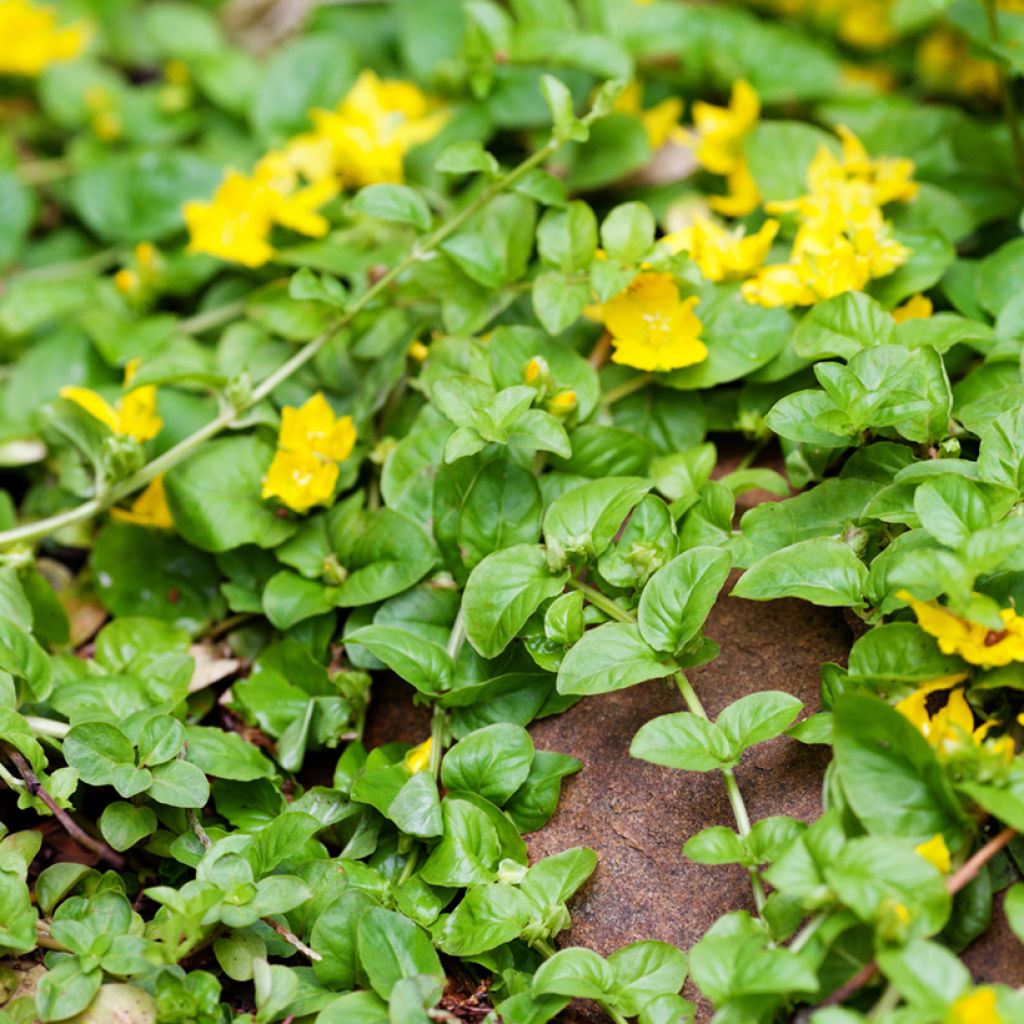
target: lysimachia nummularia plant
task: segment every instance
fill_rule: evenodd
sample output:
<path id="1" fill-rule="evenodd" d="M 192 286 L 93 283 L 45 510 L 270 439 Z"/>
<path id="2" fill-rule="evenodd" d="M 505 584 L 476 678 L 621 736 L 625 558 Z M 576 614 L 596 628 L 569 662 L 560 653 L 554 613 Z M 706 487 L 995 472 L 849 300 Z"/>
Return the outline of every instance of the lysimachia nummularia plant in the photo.
<path id="1" fill-rule="evenodd" d="M 762 0 L 708 5 L 671 0 L 450 0 L 260 5 L 227 0 L 0 0 L 0 345 L 0 1024 L 459 1024 L 545 1024 L 581 997 L 616 1024 L 773 1024 L 1013 1024 L 1024 1021 L 1024 996 L 1000 980 L 974 980 L 957 955 L 999 915 L 1024 940 L 1024 615 L 1023 145 L 1019 109 L 1024 6 L 1014 0 Z M 641 940 L 605 956 L 565 943 L 572 899 L 599 865 L 586 846 L 531 860 L 523 837 L 546 826 L 580 760 L 536 747 L 528 727 L 581 701 L 657 678 L 672 681 L 680 710 L 648 720 L 632 738 L 632 756 L 724 787 L 736 821 L 679 837 L 683 856 L 704 866 L 739 865 L 750 879 L 749 907 L 722 916 L 690 950 Z M 781 691 L 752 692 L 710 718 L 687 672 L 719 655 L 703 624 L 724 589 L 755 602 L 787 597 L 846 611 L 857 635 L 845 663 L 822 665 L 820 709 Z M 734 771 L 750 748 L 782 736 L 832 748 L 820 819 L 751 818 Z M 369 736 L 371 701 L 396 688 L 427 712 L 418 732 Z M 737 514 L 737 498 L 756 490 L 774 497 Z"/>

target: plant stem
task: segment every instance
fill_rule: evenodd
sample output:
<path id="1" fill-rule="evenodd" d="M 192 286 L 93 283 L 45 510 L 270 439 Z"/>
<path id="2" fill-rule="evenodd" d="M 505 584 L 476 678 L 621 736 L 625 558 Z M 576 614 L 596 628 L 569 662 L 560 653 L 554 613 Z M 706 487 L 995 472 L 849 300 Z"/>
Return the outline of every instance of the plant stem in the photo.
<path id="1" fill-rule="evenodd" d="M 300 939 L 292 932 L 269 916 L 265 916 L 260 919 L 269 926 L 288 943 L 301 952 L 309 959 L 313 961 L 319 961 L 324 958 Z"/>
<path id="2" fill-rule="evenodd" d="M 74 169 L 70 161 L 65 158 L 54 158 L 28 161 L 17 166 L 16 172 L 23 182 L 30 185 L 42 185 L 69 176 Z"/>
<path id="3" fill-rule="evenodd" d="M 246 304 L 245 300 L 237 300 L 181 320 L 177 325 L 178 330 L 187 334 L 198 334 L 236 318 L 245 312 Z"/>
<path id="4" fill-rule="evenodd" d="M 741 792 L 732 768 L 721 769 L 729 802 L 741 837 L 749 836 L 751 829 L 750 818 Z M 677 671 L 673 677 L 686 705 L 690 712 L 706 720 L 710 720 L 692 685 L 682 671 Z M 749 872 L 755 907 L 760 916 L 765 903 L 764 887 L 756 868 L 749 868 Z"/>
<path id="5" fill-rule="evenodd" d="M 71 728 L 69 724 L 46 718 L 34 716 L 24 716 L 24 720 L 37 735 L 42 735 L 59 739 L 63 739 Z"/>
<path id="6" fill-rule="evenodd" d="M 441 761 L 443 757 L 448 716 L 447 711 L 437 699 L 433 705 L 431 723 L 431 740 L 429 769 L 436 780 L 440 776 Z M 463 609 L 461 604 L 454 620 L 446 649 L 454 664 L 466 639 Z"/>
<path id="7" fill-rule="evenodd" d="M 203 443 L 229 427 L 238 415 L 270 395 L 279 385 L 312 360 L 326 344 L 387 290 L 389 286 L 416 264 L 426 258 L 494 198 L 546 159 L 561 144 L 553 138 L 507 174 L 490 185 L 456 214 L 416 245 L 408 255 L 384 274 L 352 303 L 327 330 L 308 342 L 255 387 L 248 398 L 227 409 L 130 476 L 108 488 L 101 497 L 92 498 L 76 507 L 50 517 L 0 532 L 0 547 L 39 539 L 65 527 L 90 519 L 118 501 L 140 489 L 182 461 Z"/>
<path id="8" fill-rule="evenodd" d="M 801 930 L 797 934 L 789 945 L 788 948 L 790 952 L 796 953 L 803 949 L 824 923 L 827 918 L 827 913 L 820 912 L 809 919 Z"/>
<path id="9" fill-rule="evenodd" d="M 95 271 L 102 271 L 118 262 L 119 256 L 117 249 L 109 248 L 85 257 L 42 265 L 22 271 L 18 276 L 20 280 L 55 280 Z"/>
<path id="10" fill-rule="evenodd" d="M 611 406 L 619 400 L 642 390 L 655 381 L 655 375 L 646 372 L 633 377 L 617 387 L 609 389 L 603 396 L 601 403 L 606 408 Z"/>
<path id="11" fill-rule="evenodd" d="M 1000 58 L 996 57 L 995 64 L 1003 112 L 1010 134 L 1020 180 L 1020 184 L 1024 185 L 1024 140 L 1022 136 L 1018 112 L 1012 84 L 1004 63 Z M 998 0 L 984 0 L 990 41 L 994 46 L 998 46 L 1000 39 Z"/>
<path id="12" fill-rule="evenodd" d="M 626 610 L 595 588 L 575 578 L 571 578 L 568 582 L 570 586 L 584 594 L 588 601 L 617 621 L 624 623 L 632 623 L 636 621 L 634 615 Z"/>
<path id="13" fill-rule="evenodd" d="M 869 1020 L 875 1020 L 880 1018 L 888 1012 L 896 1007 L 900 1001 L 900 993 L 890 982 L 885 989 L 882 995 L 869 1012 L 868 1017 Z"/>
<path id="14" fill-rule="evenodd" d="M 12 747 L 6 746 L 3 751 L 15 767 L 29 792 L 40 799 L 49 809 L 71 838 L 81 846 L 89 850 L 99 858 L 105 860 L 117 870 L 123 869 L 125 864 L 124 858 L 101 840 L 95 838 L 84 831 L 56 801 L 54 797 L 46 790 L 25 757 Z"/>
<path id="15" fill-rule="evenodd" d="M 196 810 L 191 808 L 186 811 L 186 816 L 189 826 L 204 849 L 209 850 L 212 846 L 212 842 L 208 834 L 202 825 Z"/>

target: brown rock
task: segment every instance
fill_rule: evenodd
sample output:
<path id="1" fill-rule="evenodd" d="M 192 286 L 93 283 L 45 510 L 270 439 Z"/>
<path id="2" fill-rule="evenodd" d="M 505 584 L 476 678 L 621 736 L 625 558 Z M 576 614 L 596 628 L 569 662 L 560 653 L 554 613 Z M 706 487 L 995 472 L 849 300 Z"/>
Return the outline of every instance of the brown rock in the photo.
<path id="1" fill-rule="evenodd" d="M 986 932 L 971 944 L 963 954 L 963 958 L 976 983 L 1001 983 L 1018 987 L 1024 984 L 1024 950 L 1020 941 L 1009 928 L 1003 908 L 1004 893 L 999 893 L 993 902 L 991 923 Z"/>
<path id="2" fill-rule="evenodd" d="M 573 754 L 585 762 L 583 771 L 567 783 L 558 811 L 548 826 L 529 838 L 532 857 L 541 857 L 575 845 L 588 845 L 599 853 L 598 870 L 572 906 L 573 924 L 561 940 L 562 945 L 585 945 L 605 955 L 624 944 L 652 937 L 690 948 L 722 913 L 752 906 L 746 873 L 736 867 L 706 867 L 689 862 L 681 854 L 682 843 L 705 826 L 734 824 L 721 776 L 673 771 L 630 758 L 629 743 L 640 726 L 655 716 L 684 709 L 680 695 L 669 682 L 654 681 L 582 702 L 563 715 L 536 723 L 532 730 L 537 747 Z M 776 688 L 796 695 L 811 713 L 819 707 L 819 665 L 846 657 L 850 636 L 841 613 L 790 600 L 764 603 L 723 597 L 708 619 L 707 633 L 722 645 L 720 658 L 688 674 L 712 718 L 741 695 Z M 737 769 L 737 778 L 753 819 L 781 813 L 811 821 L 821 813 L 820 790 L 829 752 L 824 748 L 807 748 L 785 737 L 755 748 Z"/>

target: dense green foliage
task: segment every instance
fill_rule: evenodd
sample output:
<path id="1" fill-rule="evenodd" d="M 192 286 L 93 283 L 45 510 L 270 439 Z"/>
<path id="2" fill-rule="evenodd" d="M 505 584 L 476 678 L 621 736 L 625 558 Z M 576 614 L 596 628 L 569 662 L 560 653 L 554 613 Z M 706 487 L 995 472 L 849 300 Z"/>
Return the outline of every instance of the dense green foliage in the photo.
<path id="1" fill-rule="evenodd" d="M 738 6 L 616 0 L 445 0 L 323 4 L 261 57 L 236 40 L 238 4 L 77 0 L 59 8 L 82 38 L 40 30 L 39 66 L 30 66 L 29 32 L 0 41 L 0 265 L 0 346 L 0 1023 L 314 1024 L 545 1024 L 577 997 L 596 1000 L 616 1023 L 671 1024 L 692 1019 L 687 978 L 725 1024 L 782 1021 L 803 1005 L 817 1024 L 993 1024 L 1024 1021 L 1024 997 L 1006 985 L 975 985 L 956 955 L 989 926 L 997 891 L 1012 929 L 1024 939 L 1024 759 L 1018 752 L 1024 671 L 1024 406 L 1020 127 L 1014 101 L 1024 20 L 1015 3 L 921 0 Z M 633 756 L 725 786 L 737 823 L 679 837 L 690 860 L 748 871 L 753 909 L 725 914 L 690 951 L 644 940 L 608 956 L 557 944 L 598 858 L 582 846 L 530 863 L 523 836 L 545 826 L 579 760 L 535 747 L 526 727 L 581 700 L 661 677 L 674 680 L 681 710 L 646 722 L 632 741 Z M 845 666 L 823 665 L 820 712 L 781 691 L 751 693 L 710 720 L 685 672 L 718 656 L 703 624 L 735 568 L 734 595 L 761 602 L 788 596 L 848 612 L 863 625 Z M 833 748 L 821 820 L 750 819 L 733 770 L 751 747 L 782 737 Z M 431 710 L 431 736 L 369 748 L 362 743 L 374 683 L 390 673 Z M 716 472 L 721 439 L 747 447 L 739 467 Z M 737 514 L 736 497 L 758 488 L 778 498 Z M 0 0 L 1 20 L 26 5 Z"/>

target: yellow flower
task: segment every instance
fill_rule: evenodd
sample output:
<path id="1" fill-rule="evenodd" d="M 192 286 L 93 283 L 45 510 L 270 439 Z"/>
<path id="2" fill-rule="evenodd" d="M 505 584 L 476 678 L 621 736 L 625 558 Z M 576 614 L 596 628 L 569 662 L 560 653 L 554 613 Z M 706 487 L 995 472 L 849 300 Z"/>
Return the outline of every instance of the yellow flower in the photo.
<path id="1" fill-rule="evenodd" d="M 139 276 L 134 270 L 127 268 L 123 268 L 114 273 L 114 283 L 117 289 L 124 295 L 130 295 L 138 289 L 139 285 Z"/>
<path id="2" fill-rule="evenodd" d="M 298 452 L 310 452 L 334 461 L 342 461 L 352 452 L 356 438 L 356 433 L 351 416 L 337 417 L 322 392 L 318 392 L 298 408 L 287 406 L 282 409 L 282 421 L 278 445 L 284 450 Z"/>
<path id="3" fill-rule="evenodd" d="M 558 417 L 562 417 L 566 416 L 576 408 L 578 403 L 576 392 L 572 390 L 566 390 L 554 395 L 547 405 L 548 412 Z"/>
<path id="4" fill-rule="evenodd" d="M 113 508 L 110 513 L 116 520 L 152 528 L 173 528 L 174 521 L 166 500 L 162 473 L 153 479 L 143 492 L 136 498 L 129 509 Z"/>
<path id="5" fill-rule="evenodd" d="M 699 100 L 693 104 L 694 126 L 696 130 L 695 155 L 702 167 L 715 174 L 728 175 L 735 171 L 743 159 L 742 146 L 745 137 L 755 125 L 760 113 L 760 102 L 757 93 L 746 81 L 738 80 L 733 85 L 729 105 L 725 107 L 719 107 Z"/>
<path id="6" fill-rule="evenodd" d="M 264 481 L 262 499 L 277 498 L 285 505 L 298 512 L 304 512 L 315 505 L 327 502 L 333 495 L 339 472 L 337 464 L 319 457 L 311 452 L 292 452 L 279 449 L 275 454 Z"/>
<path id="7" fill-rule="evenodd" d="M 657 150 L 670 140 L 679 142 L 685 140 L 685 133 L 679 128 L 679 120 L 683 111 L 683 101 L 675 97 L 670 97 L 645 110 L 642 104 L 642 86 L 638 80 L 633 80 L 621 93 L 613 106 L 613 110 L 638 118 L 643 126 L 652 150 Z"/>
<path id="8" fill-rule="evenodd" d="M 761 196 L 755 180 L 750 172 L 746 161 L 742 160 L 726 177 L 727 191 L 726 195 L 710 195 L 706 198 L 712 210 L 724 216 L 741 217 L 755 210 L 761 202 Z"/>
<path id="9" fill-rule="evenodd" d="M 348 457 L 355 445 L 356 431 L 350 416 L 337 418 L 322 393 L 318 392 L 299 408 L 285 406 L 283 410 L 277 451 L 265 478 L 262 494 L 263 499 L 275 497 L 293 510 L 303 512 L 315 505 L 328 501 L 333 495 L 339 472 L 337 463 Z"/>
<path id="10" fill-rule="evenodd" d="M 863 49 L 878 49 L 891 43 L 895 37 L 888 19 L 888 5 L 885 0 L 846 0 L 837 28 L 839 37 L 848 44 Z"/>
<path id="11" fill-rule="evenodd" d="M 314 125 L 313 137 L 328 141 L 331 164 L 345 185 L 360 186 L 376 183 L 400 183 L 403 179 L 403 161 L 408 150 L 436 135 L 447 119 L 447 114 L 413 84 L 403 81 L 379 79 L 372 70 L 364 70 L 335 110 L 314 109 L 311 114 Z"/>
<path id="12" fill-rule="evenodd" d="M 914 319 L 928 319 L 933 313 L 933 304 L 929 298 L 920 294 L 915 294 L 904 303 L 890 311 L 893 318 L 898 324 Z"/>
<path id="13" fill-rule="evenodd" d="M 87 31 L 82 22 L 60 27 L 54 8 L 47 6 L 37 6 L 25 0 L 0 0 L 0 74 L 37 76 L 51 64 L 74 57 L 80 53 L 87 41 Z"/>
<path id="14" fill-rule="evenodd" d="M 871 158 L 857 137 L 842 126 L 836 130 L 842 140 L 842 153 L 838 157 L 823 145 L 812 160 L 807 171 L 808 193 L 794 199 L 765 203 L 766 210 L 773 213 L 795 213 L 800 222 L 788 262 L 780 268 L 766 266 L 755 279 L 745 284 L 742 292 L 747 301 L 767 306 L 806 305 L 843 293 L 863 289 L 871 279 L 887 275 L 907 261 L 911 252 L 893 237 L 890 224 L 884 219 L 881 206 L 892 201 L 913 199 L 919 187 L 913 181 L 914 162 L 905 159 Z"/>
<path id="15" fill-rule="evenodd" d="M 409 344 L 408 355 L 415 361 L 421 363 L 425 362 L 429 354 L 429 349 L 427 345 L 417 339 Z"/>
<path id="16" fill-rule="evenodd" d="M 978 987 L 971 992 L 961 996 L 951 1005 L 946 1020 L 946 1024 L 1003 1024 L 1004 1018 L 998 1013 L 996 993 L 991 987 Z"/>
<path id="17" fill-rule="evenodd" d="M 742 284 L 741 295 L 748 303 L 761 305 L 768 308 L 798 305 L 809 305 L 818 300 L 816 294 L 806 281 L 800 267 L 791 263 L 769 265 L 763 268 L 753 277 Z"/>
<path id="18" fill-rule="evenodd" d="M 406 754 L 404 760 L 405 767 L 412 774 L 425 770 L 429 767 L 432 749 L 432 738 L 428 738 L 426 741 L 410 749 Z"/>
<path id="19" fill-rule="evenodd" d="M 1024 620 L 1011 608 L 1002 609 L 1000 615 L 1005 628 L 1001 631 L 992 631 L 985 625 L 962 619 L 934 601 L 926 602 L 918 601 L 906 590 L 898 592 L 897 596 L 911 605 L 920 627 L 936 639 L 942 653 L 958 655 L 968 662 L 983 668 L 993 668 L 1024 660 Z"/>
<path id="20" fill-rule="evenodd" d="M 746 236 L 742 228 L 729 231 L 706 217 L 698 216 L 690 227 L 666 236 L 661 240 L 674 253 L 686 251 L 707 279 L 717 282 L 743 279 L 759 269 L 767 256 L 779 227 L 777 220 L 767 220 L 755 234 Z"/>
<path id="21" fill-rule="evenodd" d="M 260 160 L 250 177 L 230 169 L 211 201 L 190 201 L 184 205 L 183 214 L 190 233 L 189 251 L 201 252 L 251 267 L 261 266 L 273 257 L 274 251 L 268 239 L 275 223 L 309 237 L 322 237 L 329 228 L 328 221 L 316 211 L 337 193 L 337 184 L 326 177 L 306 187 L 299 187 L 299 173 L 284 152 L 271 151 Z"/>
<path id="22" fill-rule="evenodd" d="M 134 249 L 134 257 L 140 268 L 147 271 L 153 269 L 157 261 L 158 255 L 158 251 L 154 245 L 147 241 L 137 243 Z"/>
<path id="23" fill-rule="evenodd" d="M 944 874 L 948 874 L 951 869 L 951 859 L 949 850 L 942 834 L 937 834 L 930 839 L 914 848 L 917 853 Z"/>
<path id="24" fill-rule="evenodd" d="M 702 324 L 693 311 L 699 300 L 694 296 L 681 301 L 677 285 L 670 273 L 641 273 L 624 291 L 593 311 L 604 323 L 611 336 L 615 349 L 611 361 L 646 371 L 663 372 L 695 364 L 707 358 L 707 349 L 700 337 Z"/>
<path id="25" fill-rule="evenodd" d="M 77 386 L 67 386 L 61 389 L 60 396 L 79 405 L 91 415 L 105 424 L 115 434 L 130 437 L 140 443 L 157 436 L 164 422 L 156 413 L 156 388 L 150 385 L 133 389 L 126 394 L 113 407 L 94 390 Z M 129 386 L 138 366 L 138 360 L 132 360 L 125 368 L 125 386 Z"/>
<path id="26" fill-rule="evenodd" d="M 211 201 L 190 201 L 183 206 L 183 215 L 190 234 L 189 252 L 204 253 L 253 268 L 261 266 L 273 258 L 274 250 L 267 240 L 273 225 L 272 212 L 265 195 L 266 189 L 253 180 L 233 170 L 228 172 Z"/>
<path id="27" fill-rule="evenodd" d="M 932 714 L 927 711 L 927 699 L 929 694 L 948 687 L 949 683 L 944 678 L 921 687 L 914 693 L 896 704 L 896 709 L 910 721 L 940 756 L 951 756 L 963 750 L 984 745 L 988 751 L 1009 762 L 1014 756 L 1013 739 L 1007 736 L 985 743 L 985 738 L 992 727 L 998 723 L 990 721 L 975 729 L 974 716 L 961 687 L 952 691 L 944 707 Z"/>

